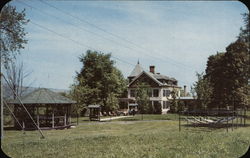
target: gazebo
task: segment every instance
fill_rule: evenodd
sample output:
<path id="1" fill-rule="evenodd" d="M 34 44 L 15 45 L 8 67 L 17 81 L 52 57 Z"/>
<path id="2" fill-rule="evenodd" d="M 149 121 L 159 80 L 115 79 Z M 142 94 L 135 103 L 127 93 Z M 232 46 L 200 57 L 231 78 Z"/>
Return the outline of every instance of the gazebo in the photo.
<path id="1" fill-rule="evenodd" d="M 57 93 L 45 88 L 40 88 L 20 98 L 22 102 L 22 103 L 27 109 L 32 117 L 36 122 L 38 126 L 42 129 L 52 129 L 65 128 L 69 128 L 70 126 L 71 112 L 70 114 L 72 104 L 76 103 L 76 102 L 65 97 Z M 32 121 L 28 116 L 18 99 L 15 100 L 8 103 L 15 105 L 14 106 L 14 114 L 20 123 L 25 127 L 22 128 L 27 129 L 36 129 L 36 128 Z M 20 128 L 15 120 L 15 128 L 20 129 L 21 127 Z"/>

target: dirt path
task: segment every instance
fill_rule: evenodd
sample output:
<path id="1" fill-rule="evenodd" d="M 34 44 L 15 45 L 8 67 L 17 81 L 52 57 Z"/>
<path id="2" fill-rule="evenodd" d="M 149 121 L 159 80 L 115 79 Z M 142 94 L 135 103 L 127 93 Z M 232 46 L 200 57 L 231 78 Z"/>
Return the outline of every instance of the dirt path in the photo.
<path id="1" fill-rule="evenodd" d="M 116 116 L 118 117 L 113 117 L 100 119 L 101 123 L 103 121 L 108 121 L 122 118 L 134 117 L 132 116 Z"/>

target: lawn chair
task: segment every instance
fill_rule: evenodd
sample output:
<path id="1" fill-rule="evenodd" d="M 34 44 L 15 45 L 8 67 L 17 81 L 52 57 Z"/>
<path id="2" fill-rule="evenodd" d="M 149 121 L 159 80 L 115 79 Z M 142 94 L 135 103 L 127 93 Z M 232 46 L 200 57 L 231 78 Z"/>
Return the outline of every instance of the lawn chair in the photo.
<path id="1" fill-rule="evenodd" d="M 112 116 L 112 114 L 109 110 L 108 115 L 108 116 Z"/>
<path id="2" fill-rule="evenodd" d="M 107 114 L 104 110 L 103 115 L 103 116 L 107 116 Z"/>

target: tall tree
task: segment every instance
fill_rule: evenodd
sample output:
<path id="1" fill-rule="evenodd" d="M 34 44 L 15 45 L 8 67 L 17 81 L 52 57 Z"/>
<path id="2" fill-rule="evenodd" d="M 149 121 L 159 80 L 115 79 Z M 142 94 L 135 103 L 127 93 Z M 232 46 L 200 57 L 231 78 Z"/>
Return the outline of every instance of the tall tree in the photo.
<path id="1" fill-rule="evenodd" d="M 6 64 L 16 56 L 16 52 L 19 52 L 21 48 L 22 49 L 24 48 L 24 44 L 28 41 L 24 38 L 26 34 L 26 32 L 24 32 L 24 27 L 22 26 L 28 23 L 28 21 L 25 17 L 25 11 L 24 9 L 21 13 L 17 12 L 15 7 L 8 5 L 6 5 L 2 10 L 1 8 L 0 19 L 0 70 L 0 87 L 1 85 L 0 90 L 1 110 L 1 139 L 3 136 L 3 104 L 2 77 L 2 63 Z"/>
<path id="2" fill-rule="evenodd" d="M 78 59 L 83 63 L 83 68 L 77 74 L 75 83 L 72 86 L 72 91 L 74 95 L 79 103 L 84 105 L 95 104 L 102 104 L 102 110 L 111 110 L 112 108 L 116 108 L 118 107 L 113 105 L 118 104 L 118 102 L 116 98 L 123 94 L 126 87 L 126 83 L 123 77 L 121 72 L 114 66 L 114 61 L 110 59 L 112 54 L 106 54 L 94 51 L 88 50 L 85 55 L 83 55 Z"/>
<path id="3" fill-rule="evenodd" d="M 213 87 L 211 101 L 211 106 L 217 106 L 220 108 L 224 108 L 227 106 L 242 107 L 247 105 L 248 85 L 250 69 L 249 66 L 250 60 L 248 47 L 246 43 L 238 39 L 237 41 L 229 45 L 226 49 L 226 53 L 218 53 L 209 57 L 208 59 L 205 77 L 209 79 L 210 85 Z"/>
<path id="4" fill-rule="evenodd" d="M 225 75 L 226 71 L 226 67 L 225 66 L 226 64 L 224 56 L 225 56 L 225 53 L 218 53 L 218 51 L 216 55 L 212 55 L 208 58 L 206 70 L 206 74 L 204 77 L 207 79 L 209 79 L 210 85 L 212 88 L 211 102 L 210 107 L 212 108 L 216 107 L 217 108 L 225 108 L 228 104 L 228 100 L 227 102 L 228 97 L 227 95 L 228 89 L 227 85 L 228 79 Z"/>
<path id="5" fill-rule="evenodd" d="M 25 35 L 27 34 L 24 29 L 24 25 L 25 25 L 30 21 L 25 18 L 25 9 L 19 13 L 16 9 L 16 7 L 10 5 L 6 5 L 2 10 L 0 16 L 0 36 L 1 34 L 0 42 L 0 46 L 1 56 L 2 62 L 6 63 L 12 59 L 15 58 L 16 54 L 20 52 L 20 50 L 24 48 L 24 44 L 26 44 L 27 40 L 25 39 Z"/>
<path id="6" fill-rule="evenodd" d="M 227 78 L 227 87 L 228 91 L 227 96 L 231 98 L 227 99 L 229 100 L 231 105 L 234 105 L 234 108 L 241 107 L 243 107 L 247 105 L 248 85 L 250 70 L 250 56 L 248 47 L 246 43 L 241 41 L 236 41 L 228 46 L 226 49 L 225 57 L 226 65 L 226 70 L 225 75 Z"/>
<path id="7" fill-rule="evenodd" d="M 10 85 L 9 89 L 11 89 L 12 95 L 13 99 L 16 99 L 17 96 L 21 97 L 23 93 L 28 89 L 30 85 L 26 86 L 24 86 L 24 82 L 31 73 L 31 72 L 26 71 L 22 61 L 20 64 L 19 62 L 18 64 L 16 60 L 13 60 L 9 62 L 5 65 L 5 76 L 7 80 L 7 81 Z M 14 91 L 13 93 L 12 91 L 12 89 Z"/>
<path id="8" fill-rule="evenodd" d="M 197 81 L 194 83 L 193 88 L 194 91 L 197 97 L 198 105 L 199 106 L 195 108 L 202 109 L 206 110 L 211 101 L 212 89 L 212 85 L 211 87 L 210 82 L 208 78 L 205 78 L 203 73 L 199 74 L 199 73 L 196 74 L 197 78 Z"/>
<path id="9" fill-rule="evenodd" d="M 143 119 L 143 114 L 148 113 L 149 113 L 150 110 L 152 110 L 152 108 L 150 108 L 149 99 L 149 95 L 148 95 L 150 88 L 147 84 L 142 82 L 137 85 L 136 94 L 136 101 L 138 105 L 138 109 L 142 116 L 142 121 Z"/>
<path id="10" fill-rule="evenodd" d="M 171 96 L 172 98 L 170 102 L 170 112 L 173 112 L 174 113 L 178 111 L 178 100 L 177 102 L 178 91 L 174 88 L 171 92 Z"/>
<path id="11" fill-rule="evenodd" d="M 243 15 L 244 27 L 241 27 L 240 29 L 240 33 L 238 37 L 239 40 L 243 42 L 248 43 L 248 47 L 249 46 L 250 38 L 250 24 L 249 17 L 250 19 L 249 14 L 250 13 L 243 13 L 245 14 L 241 14 Z"/>

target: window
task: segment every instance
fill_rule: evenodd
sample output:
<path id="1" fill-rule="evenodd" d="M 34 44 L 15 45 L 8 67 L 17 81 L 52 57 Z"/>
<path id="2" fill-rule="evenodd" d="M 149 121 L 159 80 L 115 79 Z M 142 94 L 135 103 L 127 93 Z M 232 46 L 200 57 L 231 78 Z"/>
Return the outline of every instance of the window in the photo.
<path id="1" fill-rule="evenodd" d="M 167 97 L 170 96 L 171 91 L 170 90 L 166 90 L 166 95 Z"/>
<path id="2" fill-rule="evenodd" d="M 130 90 L 130 97 L 135 97 L 135 90 Z"/>
<path id="3" fill-rule="evenodd" d="M 158 97 L 159 95 L 159 90 L 158 89 L 154 89 L 153 92 L 153 97 Z"/>
<path id="4" fill-rule="evenodd" d="M 163 90 L 163 97 L 168 97 L 170 94 L 171 93 L 170 90 Z"/>

